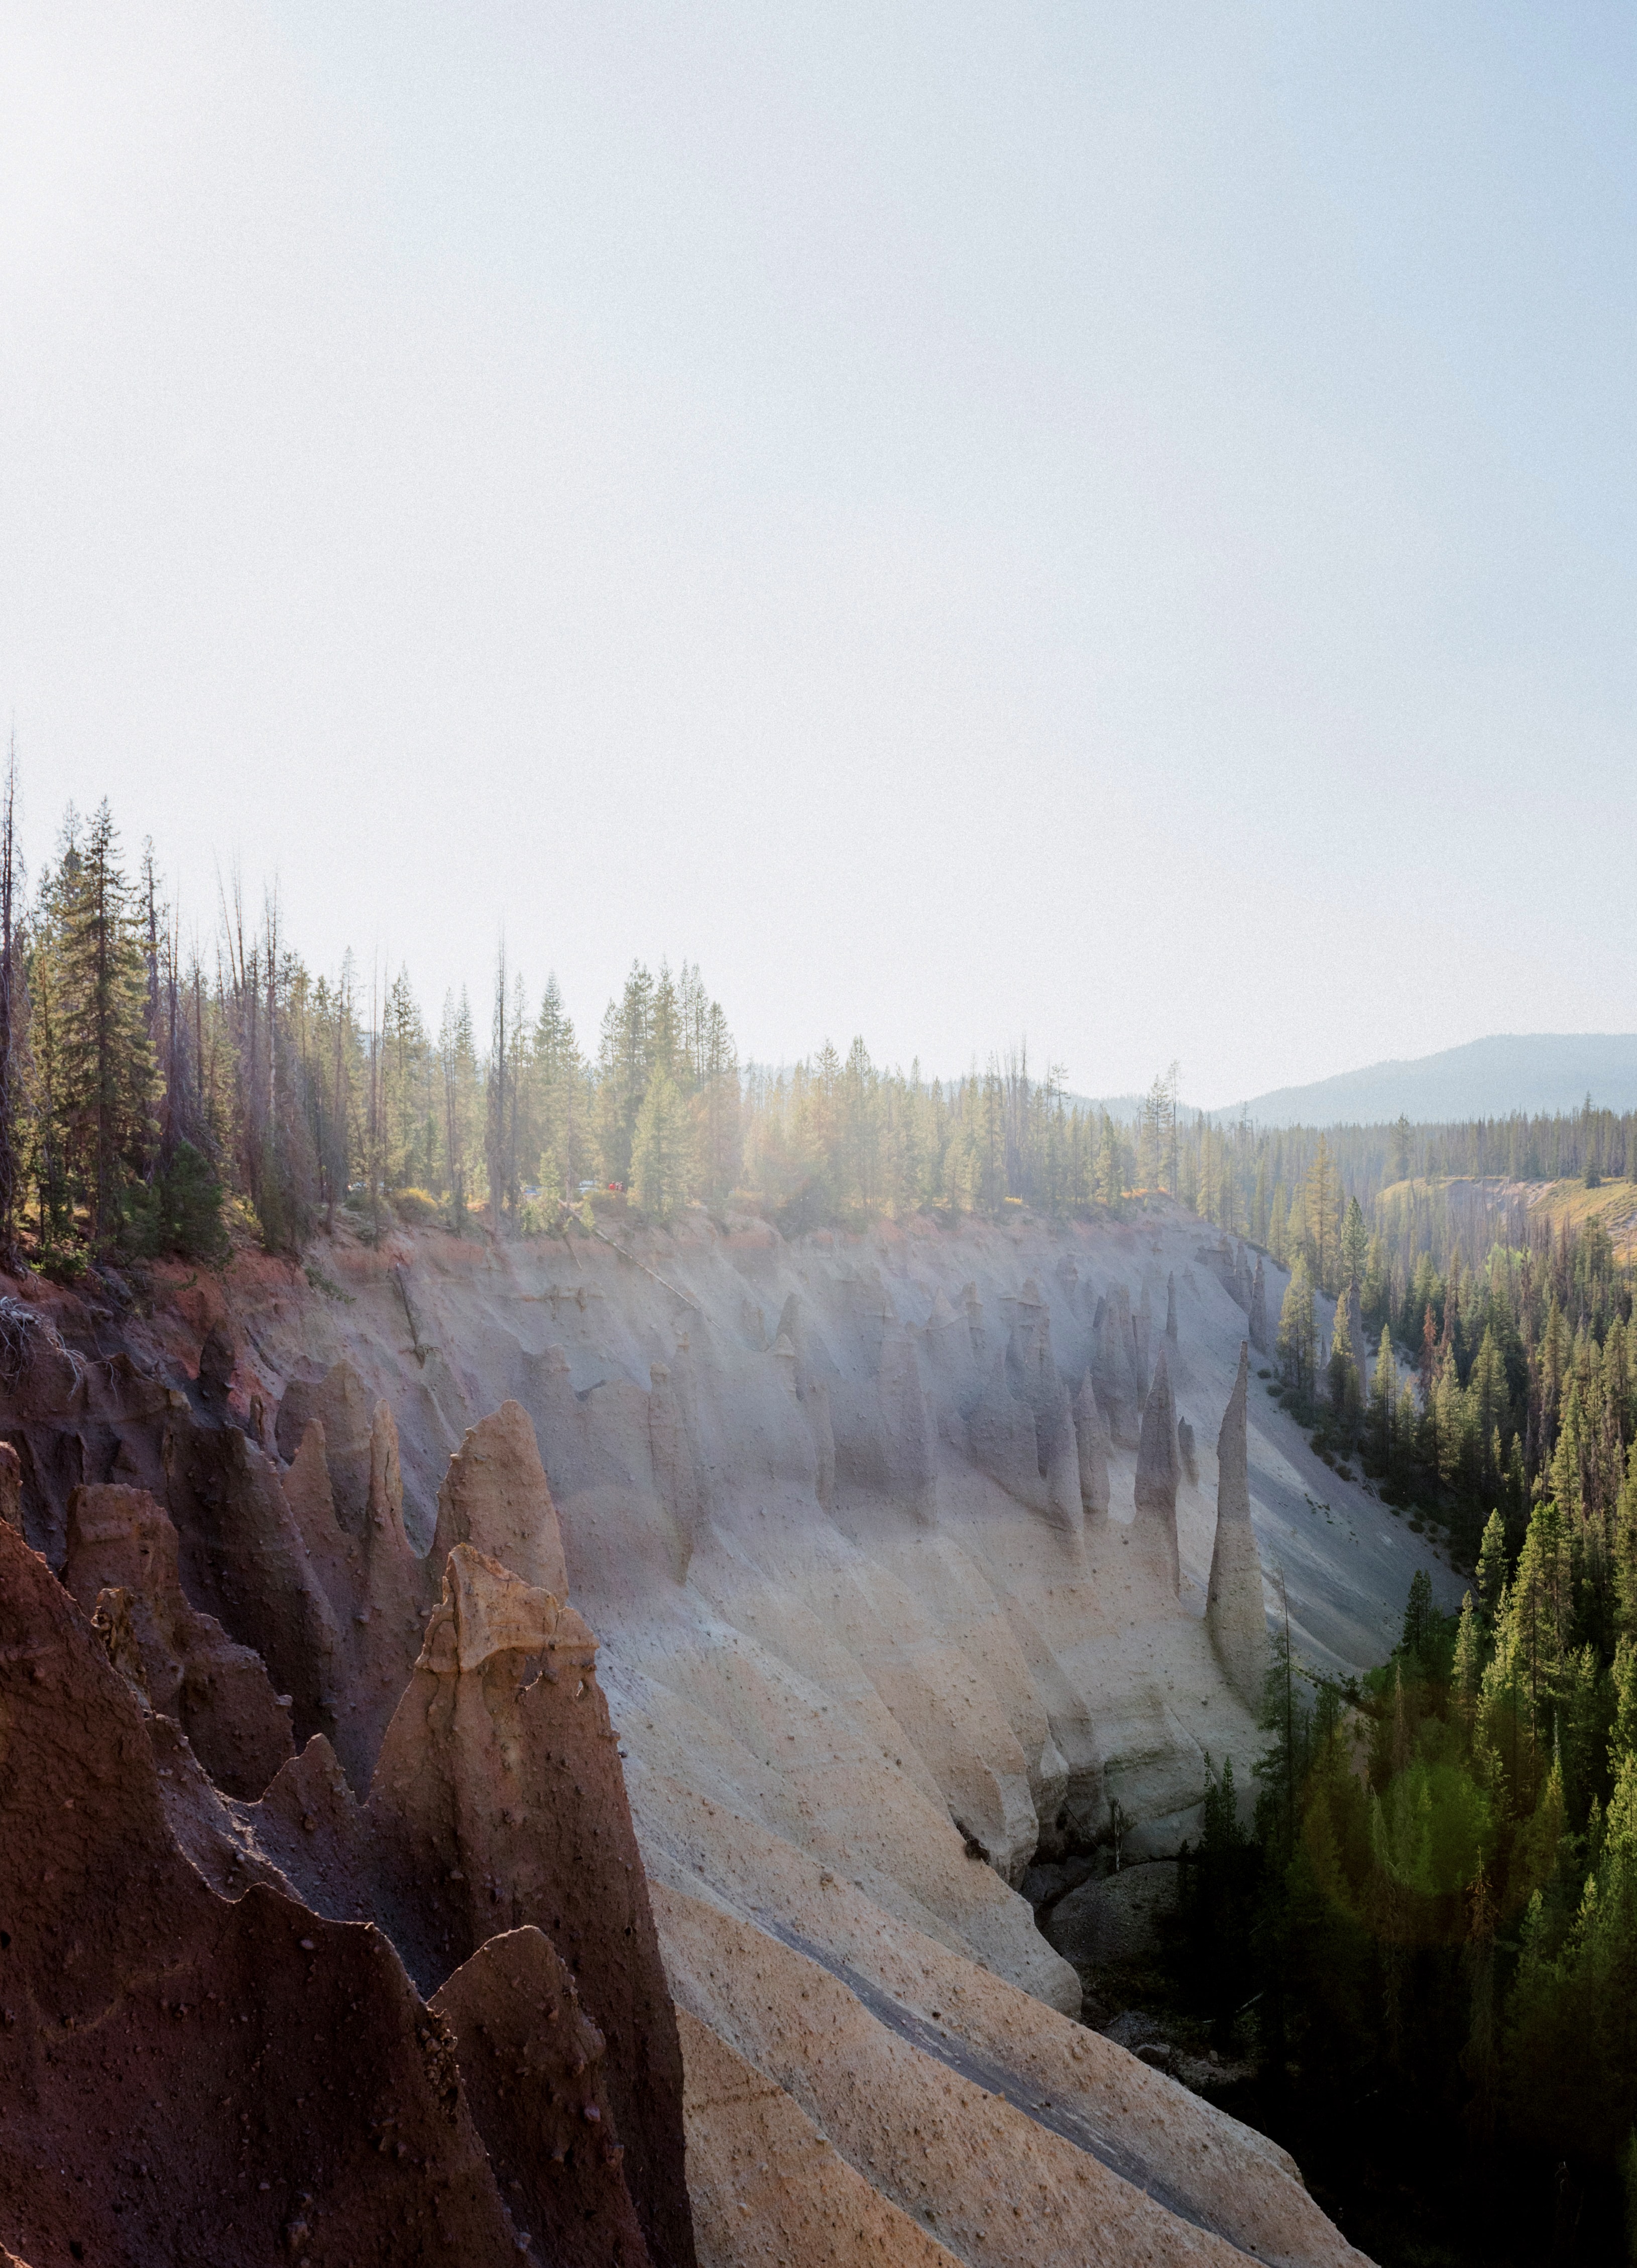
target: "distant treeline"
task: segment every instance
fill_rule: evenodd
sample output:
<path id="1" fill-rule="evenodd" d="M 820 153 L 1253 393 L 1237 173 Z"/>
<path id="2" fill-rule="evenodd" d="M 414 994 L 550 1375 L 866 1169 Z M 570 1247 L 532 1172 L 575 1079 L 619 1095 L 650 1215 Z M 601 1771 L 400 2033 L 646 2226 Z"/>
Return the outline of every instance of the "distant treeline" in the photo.
<path id="1" fill-rule="evenodd" d="M 276 900 L 248 907 L 236 887 L 220 895 L 210 936 L 188 942 L 147 847 L 132 869 L 106 804 L 89 821 L 67 814 L 52 858 L 26 890 L 13 837 L 14 775 L 0 807 L 0 1229 L 11 1256 L 70 1272 L 91 1256 L 219 1253 L 232 1219 L 273 1250 L 293 1251 L 340 1211 L 372 1233 L 400 1214 L 465 1231 L 477 1212 L 500 1234 L 551 1227 L 586 1189 L 615 1186 L 651 1219 L 666 1222 L 690 1203 L 757 1210 L 789 1230 L 930 1213 L 996 1215 L 1010 1203 L 1061 1218 L 1123 1211 L 1164 1190 L 1220 1229 L 1250 1239 L 1331 1293 L 1360 1275 L 1369 1314 L 1414 1337 L 1429 1282 L 1485 1264 L 1491 1235 L 1417 1178 L 1458 1170 L 1623 1171 L 1633 1120 L 1597 1112 L 1493 1127 L 1265 1130 L 1183 1122 L 1173 1073 L 1156 1081 L 1134 1126 L 1068 1099 L 1058 1070 L 1031 1077 L 1026 1053 L 946 1080 L 876 1065 L 861 1039 L 778 1072 L 741 1065 L 726 1015 L 695 968 L 632 968 L 589 1045 L 577 1034 L 554 977 L 533 992 L 500 951 L 483 1010 L 453 994 L 430 1021 L 405 971 L 313 970 L 282 931 Z"/>

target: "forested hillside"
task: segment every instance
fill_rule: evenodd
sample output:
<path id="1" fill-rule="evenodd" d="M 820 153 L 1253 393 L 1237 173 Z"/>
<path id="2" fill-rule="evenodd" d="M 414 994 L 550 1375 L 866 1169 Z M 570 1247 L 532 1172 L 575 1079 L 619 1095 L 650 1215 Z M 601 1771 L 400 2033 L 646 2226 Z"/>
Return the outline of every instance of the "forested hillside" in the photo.
<path id="1" fill-rule="evenodd" d="M 630 968 L 589 1045 L 577 1033 L 554 977 L 532 989 L 500 951 L 481 1015 L 462 993 L 429 1019 L 406 970 L 313 969 L 281 928 L 276 902 L 224 896 L 212 937 L 187 943 L 149 851 L 129 860 L 106 804 L 88 822 L 67 814 L 51 860 L 25 891 L 8 821 L 0 836 L 0 1233 L 13 1257 L 68 1279 L 91 1263 L 162 1255 L 220 1258 L 236 1234 L 292 1254 L 338 1219 L 372 1237 L 397 1217 L 518 1236 L 556 1229 L 598 1192 L 662 1224 L 691 1203 L 763 1212 L 787 1231 L 923 1212 L 948 1219 L 1025 1204 L 1049 1217 L 1126 1211 L 1161 1191 L 1293 1273 L 1278 1336 L 1286 1387 L 1336 1454 L 1359 1454 L 1389 1491 L 1442 1515 L 1468 1565 L 1490 1512 L 1501 1509 L 1515 1551 L 1533 1497 L 1547 1486 L 1568 1519 L 1610 1531 L 1637 1426 L 1637 1352 L 1629 1346 L 1632 1279 L 1598 1219 L 1550 1226 L 1522 1203 L 1459 1206 L 1442 1177 L 1490 1172 L 1596 1182 L 1637 1164 L 1637 1125 L 1589 1106 L 1573 1117 L 1457 1127 L 1272 1130 L 1185 1123 L 1173 1073 L 1156 1080 L 1133 1127 L 1067 1099 L 1058 1072 L 1031 1078 L 1026 1054 L 944 1080 L 874 1064 L 861 1037 L 778 1072 L 741 1064 L 727 1020 L 695 966 Z M 1357 1292 L 1374 1375 L 1330 1340 L 1323 1300 Z"/>

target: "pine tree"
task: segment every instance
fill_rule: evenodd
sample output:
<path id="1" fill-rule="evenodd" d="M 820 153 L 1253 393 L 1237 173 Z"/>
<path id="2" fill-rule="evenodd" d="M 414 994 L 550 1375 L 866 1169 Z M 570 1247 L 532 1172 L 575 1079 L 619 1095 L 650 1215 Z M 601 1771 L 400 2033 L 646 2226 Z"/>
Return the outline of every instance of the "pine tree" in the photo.
<path id="1" fill-rule="evenodd" d="M 586 1164 L 585 1092 L 586 1071 L 555 972 L 548 979 L 535 1030 L 533 1049 L 541 1144 L 538 1170 L 542 1189 L 552 1197 L 572 1200 Z"/>
<path id="2" fill-rule="evenodd" d="M 1349 1198 L 1340 1233 L 1340 1288 L 1344 1292 L 1350 1285 L 1358 1284 L 1362 1296 L 1369 1244 L 1369 1238 L 1358 1197 L 1354 1195 Z"/>
<path id="3" fill-rule="evenodd" d="M 1383 1472 L 1391 1470 L 1393 1447 L 1395 1403 L 1399 1386 L 1390 1326 L 1383 1325 L 1371 1384 L 1369 1401 L 1369 1438 Z"/>
<path id="4" fill-rule="evenodd" d="M 151 1112 L 156 1069 L 147 1025 L 146 972 L 137 925 L 109 806 L 105 800 L 94 816 L 78 858 L 59 871 L 56 949 L 61 1086 L 57 1101 L 70 1187 L 83 1194 L 92 1245 L 106 1251 L 117 1244 L 124 1224 L 126 1184 L 142 1174 L 155 1128 Z"/>
<path id="5" fill-rule="evenodd" d="M 1317 1348 L 1314 1294 L 1305 1257 L 1298 1256 L 1282 1302 L 1275 1346 L 1287 1385 L 1303 1400 L 1310 1395 L 1314 1381 Z"/>
<path id="6" fill-rule="evenodd" d="M 1337 1290 L 1339 1259 L 1338 1182 L 1326 1135 L 1320 1134 L 1307 1179 L 1304 1191 L 1308 1235 L 1311 1245 L 1314 1281 L 1316 1288 L 1329 1292 Z"/>
<path id="7" fill-rule="evenodd" d="M 22 862 L 16 837 L 17 761 L 14 735 L 9 747 L 4 785 L 0 789 L 0 1269 L 14 1273 L 18 1264 L 17 1233 L 26 1163 L 22 1076 L 26 1056 L 27 999 L 21 924 Z"/>
<path id="8" fill-rule="evenodd" d="M 631 1188 L 636 1202 L 644 1211 L 661 1223 L 671 1220 L 685 1202 L 691 1162 L 689 1121 L 685 1105 L 669 1072 L 658 1067 L 649 1079 L 634 1131 Z"/>
<path id="9" fill-rule="evenodd" d="M 461 1236 L 468 1231 L 469 1178 L 476 1104 L 477 1073 L 472 1014 L 464 988 L 457 1003 L 453 993 L 446 997 L 439 1036 L 439 1049 L 449 1219 L 453 1233 Z"/>
<path id="10" fill-rule="evenodd" d="M 1486 1628 L 1492 1632 L 1496 1629 L 1501 1599 L 1508 1580 L 1508 1556 L 1504 1524 L 1498 1510 L 1492 1513 L 1484 1529 L 1475 1572 L 1478 1611 Z"/>

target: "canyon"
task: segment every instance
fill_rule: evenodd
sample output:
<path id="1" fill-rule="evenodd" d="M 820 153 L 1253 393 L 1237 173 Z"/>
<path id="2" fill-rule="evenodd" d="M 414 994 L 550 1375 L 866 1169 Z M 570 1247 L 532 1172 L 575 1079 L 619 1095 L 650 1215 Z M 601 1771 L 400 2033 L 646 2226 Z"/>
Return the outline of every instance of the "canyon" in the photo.
<path id="1" fill-rule="evenodd" d="M 76 2258 L 463 2259 L 1068 2262 L 1356 2259 L 1283 2152 L 1080 2020 L 1099 1946 L 1198 1824 L 1208 1757 L 1249 1786 L 1270 1614 L 1316 1669 L 1360 1670 L 1390 1647 L 1412 1573 L 1458 1601 L 1451 1570 L 1364 1487 L 1323 1464 L 1259 1377 L 1284 1279 L 1168 1202 L 1119 1222 L 907 1223 L 786 1239 L 762 1219 L 692 1210 L 668 1233 L 607 1206 L 595 1227 L 506 1241 L 427 1228 L 320 1239 L 304 1267 L 246 1252 L 225 1270 L 92 1271 L 78 1295 L 31 1279 L 0 1300 L 0 1546 L 4 2073 L 0 2241 L 33 2268 Z M 1067 1863 L 1080 1882 L 1040 1927 L 1026 1889 Z"/>

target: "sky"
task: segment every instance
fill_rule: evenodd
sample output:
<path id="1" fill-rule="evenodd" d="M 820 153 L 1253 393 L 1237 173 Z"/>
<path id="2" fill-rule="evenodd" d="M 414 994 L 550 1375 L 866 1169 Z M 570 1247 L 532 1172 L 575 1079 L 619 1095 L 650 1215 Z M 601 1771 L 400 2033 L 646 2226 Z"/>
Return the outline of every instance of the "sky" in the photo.
<path id="1" fill-rule="evenodd" d="M 111 800 L 129 851 L 150 835 L 189 935 L 209 933 L 220 884 L 277 890 L 284 933 L 316 967 L 409 965 L 431 1022 L 449 986 L 486 992 L 499 933 L 534 990 L 555 969 L 586 1039 L 632 960 L 697 960 L 748 1057 L 783 1062 L 860 1033 L 877 1058 L 947 1075 L 1021 1042 L 1084 1094 L 1139 1088 L 1172 1059 L 1200 1105 L 1501 1031 L 1630 1030 L 1637 1022 L 1637 15 L 1614 5 L 1211 5 L 557 4 L 10 3 L 0 19 L 0 716 L 15 728 L 31 864 L 49 858 L 64 806 Z"/>

